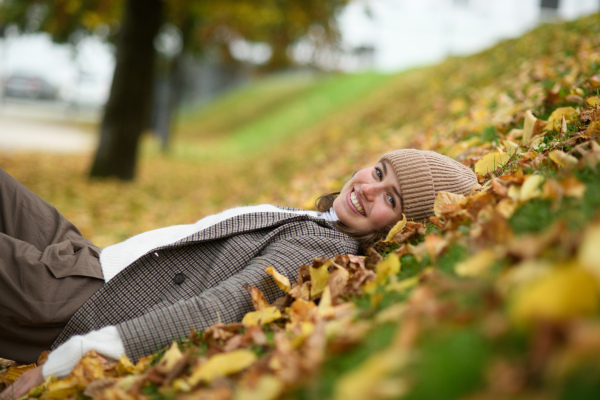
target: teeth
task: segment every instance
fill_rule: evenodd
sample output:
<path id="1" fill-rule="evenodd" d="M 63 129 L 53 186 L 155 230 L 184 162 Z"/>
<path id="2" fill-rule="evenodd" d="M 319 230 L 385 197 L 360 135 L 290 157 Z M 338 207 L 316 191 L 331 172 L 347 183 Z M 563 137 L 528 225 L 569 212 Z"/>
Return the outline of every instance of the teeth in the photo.
<path id="1" fill-rule="evenodd" d="M 364 210 L 361 205 L 356 196 L 356 194 L 353 190 L 353 192 L 351 192 L 350 198 L 355 208 L 363 215 L 365 215 Z"/>

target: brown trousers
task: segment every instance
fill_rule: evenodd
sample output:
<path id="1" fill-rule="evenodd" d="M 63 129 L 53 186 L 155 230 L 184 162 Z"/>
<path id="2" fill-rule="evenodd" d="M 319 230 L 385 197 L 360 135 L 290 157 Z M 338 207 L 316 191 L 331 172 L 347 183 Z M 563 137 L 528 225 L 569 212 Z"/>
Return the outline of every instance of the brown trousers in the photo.
<path id="1" fill-rule="evenodd" d="M 0 357 L 23 363 L 35 362 L 42 351 L 47 350 L 79 307 L 104 284 L 99 258 L 100 249 L 82 236 L 78 229 L 53 207 L 26 188 L 0 168 Z"/>

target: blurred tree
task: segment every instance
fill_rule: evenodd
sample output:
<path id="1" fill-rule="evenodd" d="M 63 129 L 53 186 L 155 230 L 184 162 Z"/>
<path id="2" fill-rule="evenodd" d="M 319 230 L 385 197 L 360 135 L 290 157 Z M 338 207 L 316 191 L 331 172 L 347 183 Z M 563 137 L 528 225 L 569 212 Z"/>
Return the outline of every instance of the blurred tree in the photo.
<path id="1" fill-rule="evenodd" d="M 22 32 L 48 32 L 55 41 L 75 43 L 85 35 L 95 33 L 116 42 L 116 66 L 110 93 L 101 126 L 100 142 L 91 170 L 91 176 L 98 177 L 112 176 L 126 180 L 134 179 L 137 150 L 140 136 L 149 125 L 152 103 L 154 70 L 156 51 L 154 43 L 161 26 L 166 23 L 178 27 L 181 37 L 181 46 L 177 53 L 169 57 L 169 81 L 174 87 L 181 86 L 177 76 L 180 72 L 181 55 L 188 52 L 203 53 L 209 50 L 218 54 L 221 63 L 229 65 L 239 63 L 232 54 L 231 45 L 237 41 L 261 42 L 269 45 L 272 54 L 262 68 L 268 72 L 291 65 L 290 46 L 304 39 L 309 41 L 315 48 L 335 44 L 339 36 L 334 17 L 348 0 L 222 0 L 218 1 L 200 0 L 56 0 L 52 1 L 30 0 L 3 0 L 0 4 L 0 23 L 16 25 Z M 176 89 L 167 103 L 171 109 L 175 107 L 178 97 Z"/>

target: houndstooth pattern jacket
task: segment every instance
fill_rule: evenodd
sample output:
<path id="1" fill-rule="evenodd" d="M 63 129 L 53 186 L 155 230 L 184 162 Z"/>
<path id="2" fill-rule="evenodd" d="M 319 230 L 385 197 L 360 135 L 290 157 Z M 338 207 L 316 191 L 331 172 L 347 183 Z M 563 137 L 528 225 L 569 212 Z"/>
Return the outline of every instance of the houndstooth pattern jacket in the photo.
<path id="1" fill-rule="evenodd" d="M 203 330 L 213 324 L 240 321 L 246 312 L 253 310 L 251 298 L 243 284 L 258 287 L 270 303 L 284 294 L 264 270 L 270 265 L 293 281 L 297 279 L 299 265 L 311 263 L 313 257 L 332 257 L 337 254 L 358 254 L 358 242 L 337 230 L 332 222 L 309 216 L 282 212 L 260 212 L 240 215 L 216 224 L 170 245 L 152 250 L 127 267 L 95 293 L 73 316 L 51 347 L 55 348 L 73 335 L 81 334 L 115 324 L 124 343 L 125 353 L 132 361 L 153 353 L 175 340 L 187 337 L 191 329 Z"/>

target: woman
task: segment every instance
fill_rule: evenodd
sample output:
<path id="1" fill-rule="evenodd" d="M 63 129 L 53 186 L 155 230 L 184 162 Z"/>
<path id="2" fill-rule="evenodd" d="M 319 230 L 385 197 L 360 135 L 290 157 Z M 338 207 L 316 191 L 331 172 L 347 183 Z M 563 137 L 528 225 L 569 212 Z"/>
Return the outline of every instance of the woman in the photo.
<path id="1" fill-rule="evenodd" d="M 462 164 L 434 152 L 405 149 L 384 154 L 375 166 L 360 170 L 346 183 L 339 194 L 323 196 L 318 203 L 318 212 L 289 209 L 266 205 L 235 208 L 203 219 L 194 224 L 168 227 L 140 234 L 102 251 L 81 236 L 78 230 L 53 208 L 6 174 L 1 174 L 0 269 L 0 304 L 9 304 L 0 310 L 3 328 L 0 332 L 0 357 L 33 363 L 41 351 L 52 346 L 54 350 L 45 365 L 26 374 L 2 395 L 18 397 L 50 375 L 66 376 L 85 353 L 92 349 L 103 355 L 117 359 L 124 353 L 133 361 L 189 334 L 190 329 L 203 330 L 215 323 L 239 321 L 252 307 L 250 296 L 243 288 L 244 283 L 258 287 L 270 303 L 283 294 L 263 269 L 270 265 L 293 281 L 300 265 L 310 263 L 313 257 L 331 257 L 337 254 L 356 254 L 379 238 L 404 215 L 409 219 L 423 221 L 433 213 L 433 204 L 438 190 L 467 194 L 476 182 L 476 175 Z"/>

